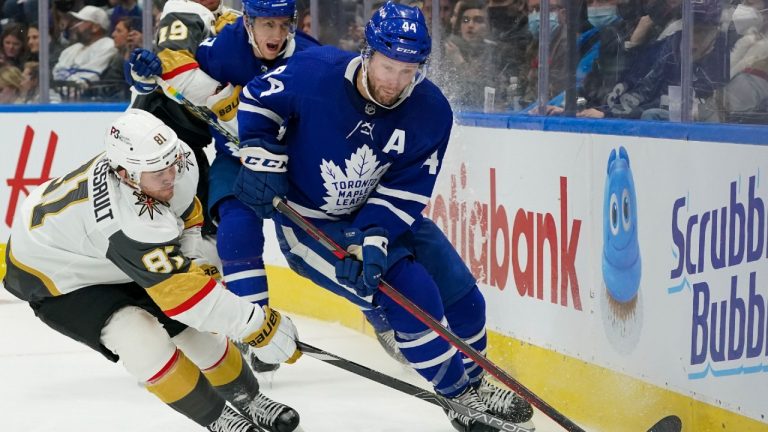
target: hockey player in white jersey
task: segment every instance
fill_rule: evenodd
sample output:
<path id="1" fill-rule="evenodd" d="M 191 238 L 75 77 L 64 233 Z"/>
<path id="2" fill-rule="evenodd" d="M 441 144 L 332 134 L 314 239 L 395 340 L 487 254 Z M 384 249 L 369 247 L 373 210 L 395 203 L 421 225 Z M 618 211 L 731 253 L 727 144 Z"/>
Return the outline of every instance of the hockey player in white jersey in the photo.
<path id="1" fill-rule="evenodd" d="M 284 65 L 292 55 L 320 44 L 311 37 L 295 30 L 296 5 L 294 0 L 243 0 L 243 16 L 198 46 L 195 56 L 199 74 L 215 79 L 223 87 L 234 85 L 236 93 L 254 77 Z M 253 303 L 267 305 L 269 301 L 267 279 L 263 258 L 265 238 L 261 228 L 263 221 L 247 207 L 234 197 L 232 188 L 240 166 L 236 145 L 217 132 L 212 131 L 215 139 L 216 157 L 211 166 L 208 178 L 202 178 L 201 182 L 209 183 L 206 212 L 216 224 L 216 245 L 224 280 L 228 289 Z M 138 61 L 156 65 L 150 73 L 157 75 L 164 74 L 159 55 L 166 59 L 170 58 L 164 49 L 158 55 L 146 50 L 137 53 Z M 252 368 L 259 372 L 272 371 L 279 366 L 259 361 L 246 347 L 245 352 Z M 236 106 L 231 109 L 229 115 L 234 116 Z"/>
<path id="2" fill-rule="evenodd" d="M 262 308 L 236 297 L 203 271 L 194 258 L 203 211 L 194 194 L 198 176 L 192 151 L 171 129 L 149 113 L 131 108 L 111 125 L 105 136 L 106 150 L 63 177 L 53 179 L 31 192 L 16 216 L 6 252 L 7 273 L 3 282 L 8 292 L 29 303 L 38 318 L 57 331 L 88 346 L 115 362 L 119 359 L 127 370 L 164 403 L 211 431 L 228 432 L 292 431 L 298 427 L 299 417 L 295 410 L 261 395 L 258 382 L 231 340 L 244 341 L 265 361 L 292 363 L 301 355 L 296 346 L 297 331 L 289 318 L 266 306 Z"/>
<path id="3" fill-rule="evenodd" d="M 148 57 L 139 49 L 133 51 L 125 65 L 125 78 L 138 95 L 132 102 L 132 107 L 150 112 L 172 128 L 193 150 L 198 160 L 201 181 L 198 186 L 197 194 L 205 208 L 207 204 L 208 186 L 207 181 L 209 165 L 203 150 L 212 140 L 208 124 L 197 118 L 184 107 L 168 96 L 159 88 L 153 76 L 160 76 L 172 86 L 198 105 L 206 106 L 217 112 L 227 113 L 221 120 L 225 122 L 233 119 L 238 96 L 233 86 L 222 86 L 200 68 L 195 58 L 199 44 L 209 37 L 217 35 L 227 26 L 238 19 L 242 13 L 224 6 L 222 0 L 170 0 L 164 5 L 155 37 L 155 55 Z M 203 234 L 213 234 L 216 230 L 210 218 L 205 218 Z"/>

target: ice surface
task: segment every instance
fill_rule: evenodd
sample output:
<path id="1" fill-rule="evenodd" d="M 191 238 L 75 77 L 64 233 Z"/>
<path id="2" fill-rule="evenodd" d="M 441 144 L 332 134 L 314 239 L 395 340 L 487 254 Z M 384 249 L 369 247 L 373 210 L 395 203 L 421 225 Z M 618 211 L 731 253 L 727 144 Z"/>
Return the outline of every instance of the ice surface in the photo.
<path id="1" fill-rule="evenodd" d="M 119 364 L 114 364 L 87 348 L 51 330 L 36 318 L 28 305 L 17 300 L 0 287 L 0 432 L 195 432 L 203 429 L 158 401 L 138 384 Z M 304 355 L 295 365 L 284 365 L 273 377 L 271 385 L 261 376 L 262 391 L 270 397 L 292 406 L 300 413 L 305 432 L 450 432 L 454 430 L 440 408 Z M 317 347 L 425 388 L 423 380 L 414 372 L 389 359 L 374 339 L 338 325 L 298 316 L 292 316 L 302 340 Z M 534 418 L 538 432 L 552 432 L 563 430 L 538 412 Z"/>

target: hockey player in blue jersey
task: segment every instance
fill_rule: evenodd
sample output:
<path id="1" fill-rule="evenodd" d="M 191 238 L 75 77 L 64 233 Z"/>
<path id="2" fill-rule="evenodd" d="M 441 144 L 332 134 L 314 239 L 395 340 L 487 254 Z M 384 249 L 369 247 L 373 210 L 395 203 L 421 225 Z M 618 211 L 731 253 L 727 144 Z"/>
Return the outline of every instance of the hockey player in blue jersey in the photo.
<path id="1" fill-rule="evenodd" d="M 294 0 L 243 0 L 243 16 L 232 25 L 225 27 L 218 35 L 203 42 L 197 49 L 196 58 L 202 70 L 220 83 L 234 85 L 237 92 L 253 78 L 285 64 L 292 55 L 313 46 L 319 46 L 318 42 L 304 33 L 296 31 L 296 9 Z M 264 248 L 263 220 L 234 196 L 233 185 L 240 166 L 237 146 L 227 140 L 220 134 L 213 131 L 216 147 L 216 156 L 211 166 L 209 177 L 208 214 L 217 222 L 217 251 L 222 264 L 224 279 L 229 290 L 253 303 L 263 306 L 268 304 L 268 285 L 262 256 Z M 254 354 L 249 352 L 249 361 L 254 369 L 262 372 L 276 369 L 280 365 L 261 362 Z M 241 346 L 242 352 L 248 352 L 246 348 Z"/>
<path id="2" fill-rule="evenodd" d="M 512 392 L 495 386 L 485 379 L 483 370 L 376 288 L 382 277 L 480 352 L 486 352 L 485 303 L 472 275 L 441 231 L 421 213 L 432 192 L 449 139 L 453 117 L 448 102 L 437 87 L 423 76 L 432 42 L 419 9 L 388 2 L 377 11 L 365 28 L 367 47 L 360 56 L 327 46 L 296 54 L 286 65 L 253 80 L 243 89 L 238 115 L 242 167 L 235 186 L 236 196 L 262 216 L 274 218 L 280 244 L 292 270 L 363 308 L 379 307 L 394 330 L 398 346 L 410 365 L 443 395 L 482 411 L 489 412 L 514 422 L 529 422 L 533 408 Z M 273 197 L 286 197 L 290 205 L 358 257 L 340 260 L 271 207 Z M 485 430 L 485 426 L 449 410 L 448 417 L 458 430 Z"/>
<path id="3" fill-rule="evenodd" d="M 237 94 L 254 77 L 284 64 L 295 53 L 319 44 L 315 39 L 295 29 L 296 8 L 294 0 L 243 0 L 242 15 L 220 30 L 216 35 L 201 42 L 196 48 L 194 59 L 200 72 L 205 76 L 202 82 L 214 81 L 219 88 L 230 88 L 229 93 Z M 207 214 L 217 223 L 217 250 L 221 263 L 224 280 L 229 290 L 253 303 L 263 306 L 268 303 L 268 286 L 262 257 L 264 245 L 261 218 L 235 198 L 232 189 L 240 164 L 236 145 L 230 142 L 212 128 L 210 132 L 215 141 L 216 155 L 208 174 Z M 142 72 L 149 77 L 162 74 L 155 55 L 146 49 L 135 54 L 137 66 L 157 64 L 155 68 Z M 261 362 L 242 345 L 238 345 L 249 357 L 249 361 L 254 369 L 262 372 L 276 369 L 280 365 Z M 233 112 L 216 113 L 220 119 L 233 119 L 238 104 L 226 104 L 212 107 Z M 236 123 L 230 120 L 228 124 L 236 135 Z"/>
<path id="4" fill-rule="evenodd" d="M 285 64 L 293 54 L 319 44 L 315 39 L 295 29 L 295 0 L 243 0 L 243 16 L 232 25 L 226 27 L 218 35 L 203 42 L 197 50 L 196 57 L 201 69 L 220 83 L 234 85 L 237 92 L 253 78 Z M 209 215 L 218 223 L 217 238 L 217 248 L 223 267 L 224 279 L 229 290 L 254 303 L 265 305 L 268 301 L 267 281 L 262 257 L 264 245 L 264 236 L 262 230 L 262 219 L 233 196 L 233 187 L 240 165 L 237 146 L 219 134 L 214 132 L 216 143 L 216 157 L 212 164 L 209 177 Z"/>

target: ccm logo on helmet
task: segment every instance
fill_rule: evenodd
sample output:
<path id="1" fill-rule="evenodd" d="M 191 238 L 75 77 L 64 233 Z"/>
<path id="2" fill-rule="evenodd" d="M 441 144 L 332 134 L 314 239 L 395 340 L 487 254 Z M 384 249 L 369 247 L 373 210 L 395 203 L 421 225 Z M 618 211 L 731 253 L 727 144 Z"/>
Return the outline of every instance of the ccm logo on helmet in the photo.
<path id="1" fill-rule="evenodd" d="M 398 52 L 402 52 L 408 54 L 415 54 L 419 51 L 410 49 L 399 47 L 397 47 L 396 50 Z"/>

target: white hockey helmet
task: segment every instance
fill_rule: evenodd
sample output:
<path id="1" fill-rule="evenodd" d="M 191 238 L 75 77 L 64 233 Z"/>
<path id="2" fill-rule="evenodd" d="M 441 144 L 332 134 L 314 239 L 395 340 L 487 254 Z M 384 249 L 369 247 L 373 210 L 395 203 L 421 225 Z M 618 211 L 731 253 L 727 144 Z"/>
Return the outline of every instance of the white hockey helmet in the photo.
<path id="1" fill-rule="evenodd" d="M 183 154 L 180 141 L 174 131 L 151 113 L 137 109 L 129 109 L 111 124 L 105 136 L 106 154 L 112 169 L 122 168 L 126 170 L 127 179 L 132 185 L 140 188 L 141 172 L 153 172 L 165 169 L 172 165 L 179 167 L 182 162 Z"/>

